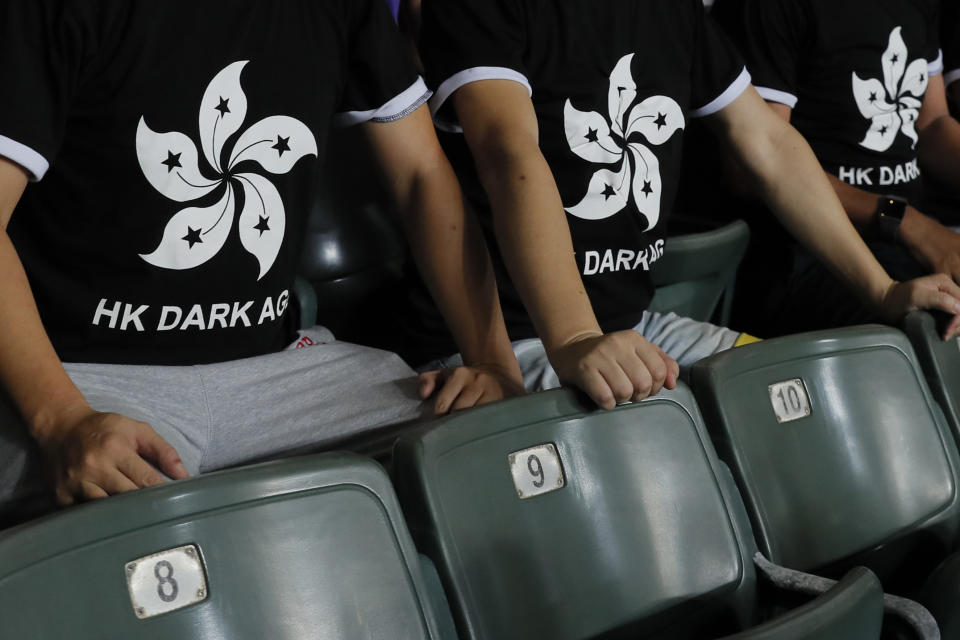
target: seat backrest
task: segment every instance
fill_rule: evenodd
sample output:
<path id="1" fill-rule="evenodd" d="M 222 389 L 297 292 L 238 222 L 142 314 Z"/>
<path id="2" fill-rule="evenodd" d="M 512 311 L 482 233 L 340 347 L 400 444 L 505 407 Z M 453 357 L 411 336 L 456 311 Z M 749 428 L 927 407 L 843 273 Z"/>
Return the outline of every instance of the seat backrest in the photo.
<path id="1" fill-rule="evenodd" d="M 298 273 L 314 288 L 317 298 L 317 322 L 331 330 L 339 339 L 375 346 L 393 346 L 383 342 L 382 320 L 405 300 L 404 271 L 409 261 L 406 241 L 393 212 L 391 200 L 381 181 L 370 179 L 376 172 L 376 162 L 356 129 L 332 131 L 317 194 L 310 211 Z"/>
<path id="2" fill-rule="evenodd" d="M 653 270 L 653 276 L 656 292 L 649 309 L 658 312 L 672 312 L 701 321 L 713 321 L 721 325 L 728 324 L 737 269 L 749 242 L 749 228 L 743 221 L 738 220 L 719 228 L 707 231 L 670 236 L 666 242 L 666 251 Z"/>
<path id="3" fill-rule="evenodd" d="M 931 390 L 942 408 L 956 440 L 960 444 L 960 337 L 944 341 L 938 333 L 934 317 L 922 310 L 908 314 L 904 322 L 904 329 L 914 348 Z"/>
<path id="4" fill-rule="evenodd" d="M 748 528 L 741 510 L 730 509 L 720 469 L 689 390 L 684 388 L 608 412 L 588 409 L 573 392 L 559 389 L 459 413 L 401 438 L 393 455 L 399 493 L 416 539 L 438 563 L 463 638 L 588 638 L 616 631 L 654 637 L 682 638 L 735 629 L 750 616 L 755 589 Z"/>
<path id="5" fill-rule="evenodd" d="M 293 459 L 212 474 L 114 497 L 68 510 L 0 534 L 0 633 L 4 638 L 59 639 L 182 639 L 186 640 L 348 638 L 438 638 L 433 608 L 428 603 L 419 559 L 406 529 L 387 476 L 375 462 L 354 456 L 334 454 Z"/>
<path id="6" fill-rule="evenodd" d="M 928 551 L 949 549 L 957 531 L 958 454 L 942 415 L 928 389 L 906 336 L 892 328 L 864 326 L 778 338 L 717 354 L 692 366 L 691 383 L 721 457 L 730 465 L 748 509 L 759 548 L 771 561 L 796 569 L 814 571 L 831 565 L 842 566 L 850 557 L 914 533 L 921 534 Z"/>

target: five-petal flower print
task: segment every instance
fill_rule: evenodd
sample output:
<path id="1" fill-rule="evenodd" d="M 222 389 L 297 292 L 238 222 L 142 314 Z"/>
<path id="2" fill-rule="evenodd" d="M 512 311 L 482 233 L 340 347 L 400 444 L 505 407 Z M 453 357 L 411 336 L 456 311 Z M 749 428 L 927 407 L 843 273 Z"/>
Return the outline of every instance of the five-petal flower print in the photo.
<path id="1" fill-rule="evenodd" d="M 864 118 L 870 120 L 870 126 L 860 145 L 866 148 L 878 152 L 885 152 L 892 146 L 899 132 L 911 139 L 915 148 L 918 138 L 916 124 L 923 98 L 929 82 L 927 60 L 920 58 L 908 63 L 908 51 L 901 34 L 901 27 L 896 27 L 890 34 L 888 46 L 882 56 L 883 81 L 876 79 L 861 80 L 855 71 L 852 76 L 853 91 L 857 106 Z"/>
<path id="2" fill-rule="evenodd" d="M 642 141 L 658 147 L 668 141 L 677 130 L 684 128 L 685 122 L 682 110 L 675 100 L 665 96 L 652 96 L 637 103 L 637 86 L 632 77 L 631 66 L 634 54 L 627 54 L 619 60 L 610 76 L 608 95 L 609 124 L 600 113 L 579 111 L 567 100 L 564 110 L 565 133 L 571 150 L 580 157 L 593 163 L 615 165 L 610 169 L 600 169 L 591 178 L 587 193 L 579 203 L 565 209 L 568 213 L 582 219 L 597 220 L 608 218 L 623 210 L 631 199 L 647 222 L 646 230 L 652 229 L 659 222 L 662 186 L 658 158 Z"/>
<path id="3" fill-rule="evenodd" d="M 252 125 L 237 138 L 227 156 L 223 155 L 225 143 L 241 129 L 247 113 L 247 98 L 240 85 L 240 76 L 247 60 L 231 64 L 218 73 L 207 87 L 200 106 L 199 129 L 202 152 L 213 178 L 200 168 L 198 148 L 187 135 L 177 132 L 155 133 L 142 117 L 137 130 L 136 147 L 140 166 L 149 183 L 164 196 L 177 202 L 190 203 L 218 191 L 223 192 L 217 203 L 206 207 L 187 207 L 176 213 L 168 222 L 159 245 L 152 253 L 140 255 L 146 262 L 159 267 L 179 270 L 192 269 L 207 262 L 221 250 L 229 237 L 241 195 L 243 204 L 238 217 L 239 238 L 244 249 L 255 256 L 259 265 L 258 281 L 271 269 L 284 239 L 286 215 L 282 199 L 277 189 L 266 176 L 248 171 L 236 171 L 237 166 L 248 161 L 275 175 L 288 173 L 300 158 L 318 153 L 315 137 L 305 124 L 289 116 L 270 116 Z"/>

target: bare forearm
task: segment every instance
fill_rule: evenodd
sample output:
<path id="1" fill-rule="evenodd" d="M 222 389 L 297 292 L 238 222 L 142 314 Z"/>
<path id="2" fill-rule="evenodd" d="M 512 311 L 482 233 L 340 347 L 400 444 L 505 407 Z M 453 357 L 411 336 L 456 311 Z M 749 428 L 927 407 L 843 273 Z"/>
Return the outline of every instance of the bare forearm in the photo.
<path id="1" fill-rule="evenodd" d="M 0 297 L 3 302 L 0 317 L 0 379 L 21 411 L 34 433 L 42 433 L 69 419 L 75 414 L 89 409 L 86 401 L 67 375 L 44 329 L 24 271 L 13 245 L 5 231 L 0 230 Z"/>
<path id="2" fill-rule="evenodd" d="M 572 339 L 600 331 L 576 264 L 572 242 L 562 203 L 548 165 L 537 147 L 533 145 L 519 148 L 500 146 L 495 150 L 487 149 L 476 155 L 480 176 L 494 212 L 494 226 L 500 248 L 514 283 L 541 338 L 549 350 Z"/>
<path id="3" fill-rule="evenodd" d="M 401 204 L 405 229 L 419 269 L 432 295 L 452 332 L 466 364 L 500 364 L 516 370 L 517 365 L 506 333 L 489 256 L 481 231 L 473 216 L 465 213 L 462 197 L 454 175 L 446 161 L 431 166 L 427 174 L 418 176 L 407 193 L 403 194 Z"/>
<path id="4" fill-rule="evenodd" d="M 764 200 L 791 233 L 869 301 L 878 305 L 890 288 L 892 281 L 859 236 L 809 146 L 798 132 L 775 116 L 762 113 L 761 135 L 754 135 L 746 129 L 759 123 L 752 121 L 736 122 L 730 131 L 746 165 L 757 177 Z"/>
<path id="5" fill-rule="evenodd" d="M 430 291 L 455 339 L 467 365 L 495 365 L 510 377 L 520 379 L 519 370 L 504 325 L 489 257 L 480 231 L 472 218 L 466 214 L 460 189 L 453 171 L 436 138 L 428 110 L 422 107 L 406 117 L 390 123 L 368 123 L 364 129 L 401 216 L 401 220 L 418 266 Z"/>
<path id="6" fill-rule="evenodd" d="M 878 195 L 858 188 L 848 184 L 831 174 L 826 175 L 850 220 L 861 234 L 870 232 L 877 207 Z"/>
<path id="7" fill-rule="evenodd" d="M 952 273 L 954 258 L 949 258 L 950 264 L 945 262 L 949 254 L 955 254 L 956 234 L 935 220 L 925 215 L 916 207 L 917 203 L 910 203 L 906 209 L 899 230 L 899 241 L 915 258 L 932 271 Z M 864 237 L 876 236 L 878 229 L 875 220 L 879 196 L 840 181 L 837 176 L 827 175 L 849 218 Z M 948 143 L 934 142 L 939 153 L 946 153 Z M 960 148 L 958 146 L 953 170 L 960 168 Z M 944 161 L 941 174 L 945 175 L 950 169 L 950 161 Z M 960 175 L 957 175 L 953 184 L 960 184 Z M 928 135 L 929 129 L 923 135 Z"/>

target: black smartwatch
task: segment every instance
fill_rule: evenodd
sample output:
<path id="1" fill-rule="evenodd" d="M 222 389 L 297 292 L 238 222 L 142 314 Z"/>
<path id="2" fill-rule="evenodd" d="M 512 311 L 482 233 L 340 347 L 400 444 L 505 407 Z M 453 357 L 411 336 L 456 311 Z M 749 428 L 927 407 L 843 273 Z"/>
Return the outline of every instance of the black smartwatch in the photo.
<path id="1" fill-rule="evenodd" d="M 904 199 L 897 196 L 885 195 L 879 197 L 876 210 L 874 214 L 874 218 L 879 238 L 891 242 L 899 242 L 899 229 L 909 203 Z"/>

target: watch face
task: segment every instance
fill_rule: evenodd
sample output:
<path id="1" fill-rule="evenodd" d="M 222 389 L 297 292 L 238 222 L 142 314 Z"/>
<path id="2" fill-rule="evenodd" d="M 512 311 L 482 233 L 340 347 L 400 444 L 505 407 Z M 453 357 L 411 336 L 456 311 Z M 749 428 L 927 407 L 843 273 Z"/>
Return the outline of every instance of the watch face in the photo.
<path id="1" fill-rule="evenodd" d="M 905 213 L 906 208 L 908 204 L 906 200 L 900 198 L 889 196 L 884 196 L 878 203 L 877 215 L 896 219 L 901 221 Z"/>
<path id="2" fill-rule="evenodd" d="M 880 237 L 891 242 L 896 242 L 899 238 L 899 228 L 908 204 L 905 199 L 889 196 L 883 196 L 878 201 L 878 205 L 875 214 L 875 219 Z"/>

